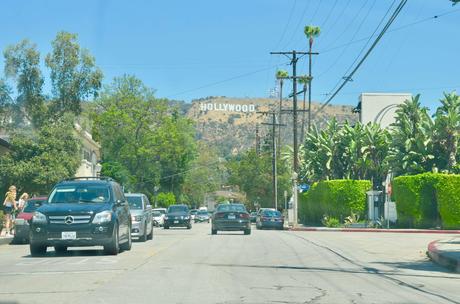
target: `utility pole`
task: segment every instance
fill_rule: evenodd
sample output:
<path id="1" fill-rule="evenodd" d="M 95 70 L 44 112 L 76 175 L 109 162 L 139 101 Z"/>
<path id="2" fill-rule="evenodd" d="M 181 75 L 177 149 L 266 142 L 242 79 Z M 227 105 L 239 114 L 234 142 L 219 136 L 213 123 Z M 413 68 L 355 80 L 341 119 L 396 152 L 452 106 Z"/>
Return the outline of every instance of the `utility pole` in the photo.
<path id="1" fill-rule="evenodd" d="M 294 152 L 293 169 L 293 175 L 297 180 L 298 172 L 298 150 L 297 127 L 297 123 L 298 121 L 297 116 L 298 112 L 297 107 L 297 79 L 299 78 L 297 75 L 297 64 L 299 57 L 296 55 L 306 55 L 308 52 L 301 52 L 294 50 L 293 51 L 283 52 L 270 52 L 270 54 L 282 55 L 286 56 L 291 60 L 292 70 L 292 74 L 291 78 L 293 83 L 293 148 Z M 294 218 L 294 225 L 298 224 L 297 223 L 297 194 L 296 196 L 297 189 L 294 189 L 294 209 L 295 213 Z"/>
<path id="2" fill-rule="evenodd" d="M 256 127 L 256 155 L 259 156 L 260 154 L 260 144 L 259 129 L 259 125 L 257 122 Z"/>
<path id="3" fill-rule="evenodd" d="M 272 126 L 272 135 L 271 133 L 272 141 L 272 183 L 273 191 L 272 191 L 274 206 L 277 211 L 278 209 L 278 193 L 277 170 L 277 164 L 276 131 L 276 127 L 281 127 L 286 125 L 277 123 L 276 118 L 276 112 L 274 111 L 271 111 L 267 112 L 258 112 L 256 113 L 263 114 L 269 114 L 273 117 L 271 123 L 261 123 L 264 125 Z"/>

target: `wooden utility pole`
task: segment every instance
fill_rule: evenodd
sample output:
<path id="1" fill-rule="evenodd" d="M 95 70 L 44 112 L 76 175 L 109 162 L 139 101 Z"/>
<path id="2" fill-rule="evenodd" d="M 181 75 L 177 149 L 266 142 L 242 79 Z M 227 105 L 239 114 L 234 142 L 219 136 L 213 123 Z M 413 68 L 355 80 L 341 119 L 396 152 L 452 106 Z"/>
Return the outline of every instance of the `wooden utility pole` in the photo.
<path id="1" fill-rule="evenodd" d="M 272 191 L 274 206 L 275 209 L 278 210 L 278 193 L 277 170 L 277 158 L 276 131 L 276 127 L 281 127 L 286 125 L 277 123 L 276 118 L 276 112 L 274 111 L 271 111 L 267 112 L 258 112 L 256 113 L 263 114 L 270 114 L 272 119 L 270 123 L 261 123 L 264 125 L 272 126 L 272 132 L 271 136 L 272 140 L 272 183 L 273 191 Z"/>

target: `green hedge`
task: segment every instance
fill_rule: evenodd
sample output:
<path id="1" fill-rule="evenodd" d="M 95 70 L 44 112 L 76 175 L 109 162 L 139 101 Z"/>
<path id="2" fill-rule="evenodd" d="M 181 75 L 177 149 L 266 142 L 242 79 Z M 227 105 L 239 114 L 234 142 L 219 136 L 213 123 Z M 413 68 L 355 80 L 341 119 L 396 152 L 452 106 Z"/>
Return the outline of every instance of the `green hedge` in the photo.
<path id="1" fill-rule="evenodd" d="M 359 214 L 363 218 L 366 208 L 366 191 L 370 190 L 372 185 L 370 181 L 360 180 L 331 180 L 327 181 L 323 181 L 313 184 L 309 190 L 299 196 L 299 220 L 306 224 L 320 224 L 324 215 L 342 220 L 353 212 Z"/>
<path id="2" fill-rule="evenodd" d="M 412 176 L 403 176 L 395 178 L 393 182 L 393 196 L 397 206 L 398 220 L 399 225 L 403 227 L 428 228 L 441 226 L 446 229 L 454 229 L 460 227 L 460 175 L 435 174 L 431 173 L 425 173 Z"/>

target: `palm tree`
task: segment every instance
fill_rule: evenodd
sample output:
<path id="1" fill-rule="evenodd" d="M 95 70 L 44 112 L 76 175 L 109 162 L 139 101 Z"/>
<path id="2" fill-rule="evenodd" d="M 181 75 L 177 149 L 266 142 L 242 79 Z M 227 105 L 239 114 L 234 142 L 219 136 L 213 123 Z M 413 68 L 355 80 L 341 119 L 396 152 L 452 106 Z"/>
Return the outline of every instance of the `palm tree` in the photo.
<path id="1" fill-rule="evenodd" d="M 310 80 L 308 84 L 309 98 L 309 111 L 308 118 L 309 116 L 308 126 L 308 130 L 310 130 L 311 126 L 311 91 L 312 69 L 312 49 L 313 43 L 315 38 L 319 36 L 321 31 L 320 28 L 321 27 L 309 25 L 304 27 L 304 34 L 305 34 L 309 41 L 309 72 L 308 77 L 309 75 Z"/>
<path id="2" fill-rule="evenodd" d="M 282 108 L 283 90 L 284 79 L 288 78 L 289 75 L 287 71 L 283 70 L 278 70 L 276 73 L 276 78 L 278 79 L 280 86 L 280 90 L 279 109 L 279 115 L 278 120 L 281 125 L 282 122 L 282 116 L 281 112 Z M 278 143 L 277 150 L 280 151 L 281 143 L 281 132 L 282 131 L 278 132 Z"/>
<path id="3" fill-rule="evenodd" d="M 303 84 L 303 106 L 302 117 L 301 136 L 301 142 L 305 141 L 304 140 L 305 128 L 305 119 L 306 101 L 306 97 L 307 87 L 310 81 L 311 81 L 311 77 L 307 76 L 299 78 L 299 83 L 302 84 Z"/>
<path id="4" fill-rule="evenodd" d="M 450 172 L 457 163 L 456 157 L 458 151 L 458 147 L 460 136 L 460 97 L 454 92 L 448 94 L 444 92 L 444 98 L 440 100 L 442 105 L 438 108 L 435 114 L 435 128 L 437 143 L 442 151 L 445 152 L 447 159 L 446 169 Z"/>

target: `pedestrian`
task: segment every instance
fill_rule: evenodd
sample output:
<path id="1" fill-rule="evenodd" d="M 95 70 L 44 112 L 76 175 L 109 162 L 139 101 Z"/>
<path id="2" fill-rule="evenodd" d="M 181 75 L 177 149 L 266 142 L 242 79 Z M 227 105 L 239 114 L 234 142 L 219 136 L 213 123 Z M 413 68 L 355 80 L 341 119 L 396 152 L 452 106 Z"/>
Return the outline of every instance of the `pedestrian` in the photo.
<path id="1" fill-rule="evenodd" d="M 12 214 L 17 208 L 16 200 L 17 192 L 16 187 L 13 185 L 9 187 L 9 191 L 5 193 L 5 199 L 3 203 L 4 208 L 6 217 L 6 221 L 5 225 L 6 231 L 6 236 L 11 236 L 10 231 L 12 224 Z"/>
<path id="2" fill-rule="evenodd" d="M 28 192 L 27 194 L 26 192 L 22 194 L 18 202 L 18 210 L 20 213 L 24 209 L 25 205 L 29 198 Z"/>

